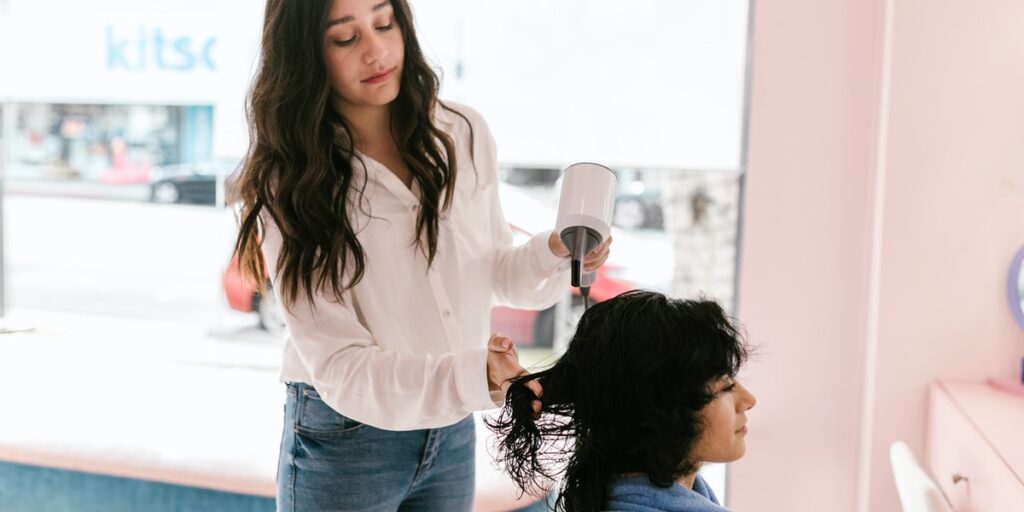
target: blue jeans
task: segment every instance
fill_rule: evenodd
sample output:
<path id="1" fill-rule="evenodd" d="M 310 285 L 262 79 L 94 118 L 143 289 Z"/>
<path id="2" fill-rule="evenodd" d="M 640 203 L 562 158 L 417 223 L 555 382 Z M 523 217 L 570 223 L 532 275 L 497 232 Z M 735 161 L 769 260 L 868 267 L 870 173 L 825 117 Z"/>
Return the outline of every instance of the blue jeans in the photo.
<path id="1" fill-rule="evenodd" d="M 384 430 L 357 422 L 336 412 L 323 402 L 313 387 L 303 383 L 288 383 L 277 479 L 277 512 L 363 511 L 368 512 L 471 511 L 475 480 L 475 430 L 472 416 L 445 428 L 397 432 Z"/>

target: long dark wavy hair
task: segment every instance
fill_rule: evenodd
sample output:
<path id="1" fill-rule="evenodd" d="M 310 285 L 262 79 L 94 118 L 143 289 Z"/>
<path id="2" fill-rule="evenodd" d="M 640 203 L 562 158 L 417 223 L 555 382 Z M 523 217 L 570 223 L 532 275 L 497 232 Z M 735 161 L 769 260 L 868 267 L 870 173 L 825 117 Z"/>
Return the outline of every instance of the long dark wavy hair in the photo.
<path id="1" fill-rule="evenodd" d="M 265 211 L 279 228 L 283 242 L 277 265 L 277 284 L 286 307 L 290 307 L 303 292 L 312 304 L 315 291 L 342 301 L 343 293 L 363 279 L 367 259 L 349 215 L 356 207 L 362 211 L 363 187 L 354 176 L 353 161 L 366 165 L 356 154 L 350 125 L 330 105 L 331 90 L 322 48 L 332 0 L 268 0 L 266 4 L 259 66 L 248 97 L 250 148 L 237 176 L 232 180 L 231 198 L 240 204 L 240 227 L 235 247 L 241 272 L 262 291 L 267 280 L 267 270 L 260 248 L 261 214 Z M 399 95 L 390 105 L 392 135 L 401 156 L 421 190 L 421 201 L 416 226 L 415 244 L 422 248 L 431 264 L 436 254 L 440 217 L 450 206 L 456 179 L 456 153 L 452 139 L 432 123 L 432 112 L 439 106 L 464 117 L 438 101 L 439 78 L 426 62 L 415 34 L 411 11 L 406 0 L 389 0 L 404 41 L 404 62 Z"/>
<path id="2" fill-rule="evenodd" d="M 499 436 L 498 459 L 523 492 L 538 493 L 551 480 L 563 476 L 555 508 L 567 512 L 601 511 L 614 478 L 642 472 L 657 486 L 668 487 L 681 477 L 695 472 L 701 463 L 690 456 L 702 430 L 700 411 L 715 397 L 710 384 L 723 376 L 735 376 L 748 355 L 748 348 L 720 306 L 716 302 L 673 299 L 652 291 L 631 291 L 593 306 L 583 316 L 565 354 L 550 369 L 513 380 L 500 415 L 486 424 Z M 536 417 L 531 403 L 537 399 L 525 384 L 535 378 L 543 387 L 541 414 Z"/>

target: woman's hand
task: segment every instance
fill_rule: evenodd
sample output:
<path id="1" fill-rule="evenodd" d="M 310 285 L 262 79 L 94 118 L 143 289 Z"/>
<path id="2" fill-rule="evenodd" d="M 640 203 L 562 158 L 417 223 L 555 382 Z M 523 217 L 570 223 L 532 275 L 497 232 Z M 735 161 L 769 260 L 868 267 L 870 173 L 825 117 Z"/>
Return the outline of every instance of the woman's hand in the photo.
<path id="1" fill-rule="evenodd" d="M 488 344 L 487 372 L 489 387 L 491 391 L 501 390 L 502 394 L 506 393 L 512 379 L 529 373 L 520 364 L 515 346 L 511 339 L 499 334 L 492 334 Z M 539 398 L 544 392 L 538 381 L 532 380 L 525 385 Z M 541 403 L 538 399 L 532 402 L 534 411 L 539 414 L 541 407 Z"/>
<path id="2" fill-rule="evenodd" d="M 516 348 L 511 339 L 498 334 L 492 334 L 488 344 L 487 372 L 490 391 L 500 390 L 505 393 L 510 383 L 508 381 L 527 372 L 520 364 Z"/>
<path id="3" fill-rule="evenodd" d="M 610 252 L 610 247 L 613 237 L 609 236 L 596 248 L 588 254 L 584 261 L 584 272 L 591 272 L 595 270 L 605 263 Z M 566 257 L 570 256 L 571 252 L 556 232 L 552 232 L 548 241 L 549 247 L 552 253 L 559 257 Z"/>

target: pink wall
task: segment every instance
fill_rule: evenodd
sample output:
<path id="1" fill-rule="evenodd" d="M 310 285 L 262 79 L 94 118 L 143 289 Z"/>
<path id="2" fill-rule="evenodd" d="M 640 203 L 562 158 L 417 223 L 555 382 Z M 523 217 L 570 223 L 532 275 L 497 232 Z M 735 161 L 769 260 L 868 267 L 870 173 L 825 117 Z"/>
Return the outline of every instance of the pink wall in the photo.
<path id="1" fill-rule="evenodd" d="M 871 198 L 877 128 L 882 22 L 882 1 L 773 0 L 755 3 L 753 62 L 747 187 L 744 208 L 739 313 L 753 343 L 761 345 L 757 356 L 742 374 L 760 401 L 751 413 L 747 456 L 730 467 L 728 502 L 737 511 L 855 510 L 859 427 L 868 285 Z"/>
<path id="2" fill-rule="evenodd" d="M 1015 375 L 1024 352 L 1024 331 L 1019 331 L 1008 312 L 1003 291 L 1010 258 L 1024 242 L 1024 2 L 1017 0 L 964 0 L 958 1 L 896 0 L 893 5 L 891 104 L 888 113 L 889 125 L 879 303 L 878 348 L 872 441 L 871 510 L 886 510 L 898 498 L 887 467 L 889 443 L 904 438 L 918 455 L 924 453 L 927 383 L 936 378 L 984 379 L 995 374 Z"/>
<path id="3" fill-rule="evenodd" d="M 747 457 L 731 466 L 729 503 L 736 511 L 886 511 L 899 509 L 886 455 L 890 441 L 904 438 L 918 454 L 923 453 L 926 383 L 941 377 L 981 378 L 1015 370 L 1024 351 L 1024 334 L 1015 328 L 1003 302 L 1003 274 L 1016 247 L 1024 243 L 1024 37 L 1024 4 L 1016 0 L 966 0 L 939 2 L 920 0 L 775 0 L 755 5 L 748 188 L 746 192 L 739 311 L 751 340 L 762 348 L 744 374 L 760 401 L 752 413 Z M 885 75 L 885 8 L 891 9 L 891 75 Z"/>

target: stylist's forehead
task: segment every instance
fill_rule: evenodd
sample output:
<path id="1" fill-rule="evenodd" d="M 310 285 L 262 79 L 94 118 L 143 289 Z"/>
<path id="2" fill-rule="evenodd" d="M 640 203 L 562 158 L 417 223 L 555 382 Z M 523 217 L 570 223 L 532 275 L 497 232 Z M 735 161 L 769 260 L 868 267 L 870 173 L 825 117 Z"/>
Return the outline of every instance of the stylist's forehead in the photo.
<path id="1" fill-rule="evenodd" d="M 380 0 L 334 0 L 328 20 L 328 28 L 339 25 L 355 21 L 357 15 L 374 14 L 391 8 L 390 0 L 378 1 Z"/>

